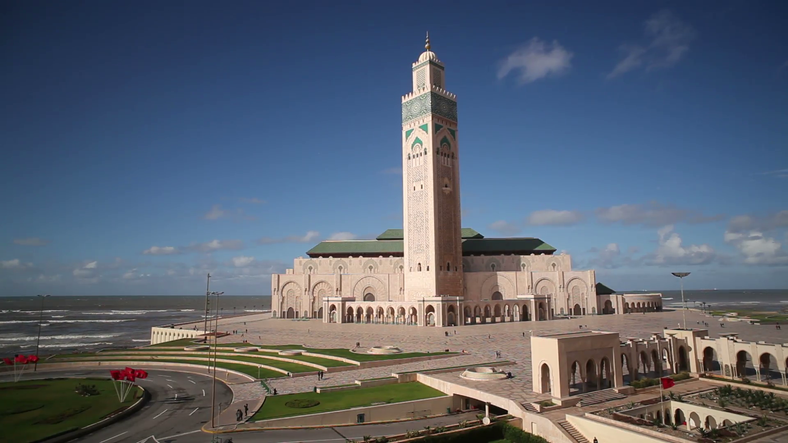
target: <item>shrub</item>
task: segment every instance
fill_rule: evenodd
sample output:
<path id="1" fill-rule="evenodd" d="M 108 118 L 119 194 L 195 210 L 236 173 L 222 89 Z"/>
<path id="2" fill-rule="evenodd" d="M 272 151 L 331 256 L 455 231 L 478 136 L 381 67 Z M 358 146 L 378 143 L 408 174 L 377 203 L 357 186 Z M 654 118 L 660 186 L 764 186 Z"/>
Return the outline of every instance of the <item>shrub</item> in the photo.
<path id="1" fill-rule="evenodd" d="M 285 403 L 285 406 L 292 408 L 309 408 L 314 407 L 320 404 L 320 402 L 316 400 L 304 399 L 295 399 Z"/>

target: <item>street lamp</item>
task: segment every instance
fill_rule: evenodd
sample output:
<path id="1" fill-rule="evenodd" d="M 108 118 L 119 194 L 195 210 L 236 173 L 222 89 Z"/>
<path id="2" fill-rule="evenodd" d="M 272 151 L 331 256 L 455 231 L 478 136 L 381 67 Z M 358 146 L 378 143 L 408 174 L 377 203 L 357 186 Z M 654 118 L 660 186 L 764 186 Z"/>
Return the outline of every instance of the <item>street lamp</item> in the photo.
<path id="1" fill-rule="evenodd" d="M 211 294 L 210 289 L 210 273 L 208 273 L 207 276 L 206 300 L 205 302 L 204 325 L 205 343 L 208 343 L 208 330 L 209 308 L 209 298 Z"/>
<path id="2" fill-rule="evenodd" d="M 41 297 L 40 313 L 39 317 L 38 328 L 38 332 L 36 346 L 36 359 L 34 363 L 34 373 L 37 369 L 37 364 L 39 353 L 39 348 L 41 332 L 44 303 L 45 298 L 50 297 L 50 294 L 42 295 L 38 294 L 37 297 Z"/>
<path id="3" fill-rule="evenodd" d="M 213 364 L 213 374 L 211 408 L 211 427 L 215 429 L 215 411 L 214 407 L 215 405 L 216 383 L 217 356 L 218 340 L 218 336 L 219 298 L 225 292 L 212 292 L 208 295 L 215 295 L 215 307 L 216 311 L 213 334 L 214 336 L 214 344 L 213 355 L 214 359 Z"/>
<path id="4" fill-rule="evenodd" d="M 682 315 L 683 317 L 683 329 L 686 330 L 686 303 L 684 298 L 683 283 L 683 278 L 688 276 L 691 272 L 672 272 L 672 275 L 679 278 L 681 283 L 681 295 L 683 307 Z"/>

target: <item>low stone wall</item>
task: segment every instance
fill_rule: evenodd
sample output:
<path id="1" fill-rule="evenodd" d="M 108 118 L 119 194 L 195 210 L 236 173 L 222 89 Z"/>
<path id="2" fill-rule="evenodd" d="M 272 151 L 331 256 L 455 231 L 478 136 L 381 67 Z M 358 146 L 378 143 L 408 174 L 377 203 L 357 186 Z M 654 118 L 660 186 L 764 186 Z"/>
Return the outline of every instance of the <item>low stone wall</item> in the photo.
<path id="1" fill-rule="evenodd" d="M 189 372 L 199 374 L 211 373 L 210 367 L 185 363 L 161 362 L 130 360 L 116 360 L 114 361 L 86 361 L 70 362 L 48 363 L 39 363 L 38 370 L 49 370 L 69 368 L 75 368 L 97 366 L 104 366 L 109 367 L 116 364 L 141 366 L 146 367 L 172 367 L 184 369 L 182 372 Z M 237 371 L 221 368 L 217 368 L 217 379 L 219 379 L 219 374 L 224 373 L 230 373 L 246 379 L 250 381 L 255 381 L 256 379 L 246 374 Z M 190 368 L 190 371 L 185 370 Z"/>
<path id="2" fill-rule="evenodd" d="M 592 442 L 595 437 L 598 441 L 609 442 L 623 442 L 630 441 L 634 442 L 653 443 L 667 442 L 674 443 L 687 443 L 694 440 L 683 439 L 674 436 L 661 433 L 642 427 L 640 427 L 586 413 L 584 417 L 567 415 L 566 420 L 582 434 L 587 439 Z"/>
<path id="3" fill-rule="evenodd" d="M 196 338 L 204 335 L 206 333 L 202 330 L 198 330 L 180 329 L 160 327 L 151 327 L 151 345 L 188 338 Z"/>
<path id="4" fill-rule="evenodd" d="M 398 379 L 394 377 L 389 377 L 391 378 L 368 380 L 356 380 L 356 384 L 363 388 L 379 386 L 399 383 Z"/>
<path id="5" fill-rule="evenodd" d="M 386 421 L 407 420 L 421 418 L 434 415 L 445 414 L 448 409 L 454 410 L 454 399 L 450 396 L 390 404 L 355 408 L 346 410 L 268 420 L 258 421 L 254 424 L 268 428 L 307 427 L 314 426 L 326 426 L 356 424 L 359 415 L 364 414 L 364 423 Z"/>

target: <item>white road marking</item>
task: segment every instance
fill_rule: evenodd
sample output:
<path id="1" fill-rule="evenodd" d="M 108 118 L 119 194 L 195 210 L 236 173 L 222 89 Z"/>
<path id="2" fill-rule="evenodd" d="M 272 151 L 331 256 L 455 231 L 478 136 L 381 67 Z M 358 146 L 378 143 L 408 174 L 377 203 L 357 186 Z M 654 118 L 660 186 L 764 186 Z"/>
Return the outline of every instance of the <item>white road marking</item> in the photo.
<path id="1" fill-rule="evenodd" d="M 175 395 L 174 399 L 177 400 L 178 396 L 178 393 L 175 393 Z"/>
<path id="2" fill-rule="evenodd" d="M 189 381 L 193 384 L 196 384 L 196 382 L 190 379 Z"/>
<path id="3" fill-rule="evenodd" d="M 200 407 L 196 408 L 188 415 L 190 416 L 194 414 L 199 408 Z M 199 431 L 195 431 L 193 432 L 197 432 Z"/>
<path id="4" fill-rule="evenodd" d="M 182 436 L 183 436 L 200 432 L 203 432 L 199 429 L 197 430 L 196 430 L 180 434 L 173 435 L 161 438 L 164 440 L 175 438 Z"/>
<path id="5" fill-rule="evenodd" d="M 206 394 L 205 395 L 205 391 L 203 388 L 202 393 L 204 397 Z"/>
<path id="6" fill-rule="evenodd" d="M 174 380 L 167 379 L 166 381 L 172 383 L 174 383 Z"/>
<path id="7" fill-rule="evenodd" d="M 122 433 L 104 440 L 99 443 L 104 443 L 121 436 L 127 433 L 129 431 L 126 431 Z"/>
<path id="8" fill-rule="evenodd" d="M 174 387 L 172 385 L 168 384 L 167 385 L 168 387 L 172 389 Z"/>
<path id="9" fill-rule="evenodd" d="M 153 420 L 154 420 L 169 410 L 167 409 L 166 409 L 160 413 L 154 417 L 153 416 Z"/>

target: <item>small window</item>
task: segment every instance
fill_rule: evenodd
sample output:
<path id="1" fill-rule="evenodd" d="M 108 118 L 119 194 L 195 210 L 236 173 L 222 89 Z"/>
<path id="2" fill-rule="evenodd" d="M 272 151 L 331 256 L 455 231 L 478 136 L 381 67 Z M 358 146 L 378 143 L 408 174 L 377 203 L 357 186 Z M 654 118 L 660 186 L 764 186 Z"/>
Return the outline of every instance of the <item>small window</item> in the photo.
<path id="1" fill-rule="evenodd" d="M 492 271 L 495 272 L 496 270 L 496 266 L 494 263 L 490 265 Z"/>
<path id="2" fill-rule="evenodd" d="M 417 270 L 419 273 L 422 269 L 421 268 L 421 263 L 418 263 L 417 266 Z"/>
<path id="3" fill-rule="evenodd" d="M 450 262 L 447 262 L 447 267 L 446 265 L 447 271 L 451 271 L 451 267 Z"/>
<path id="4" fill-rule="evenodd" d="M 426 266 L 426 271 L 429 271 L 429 265 Z"/>

